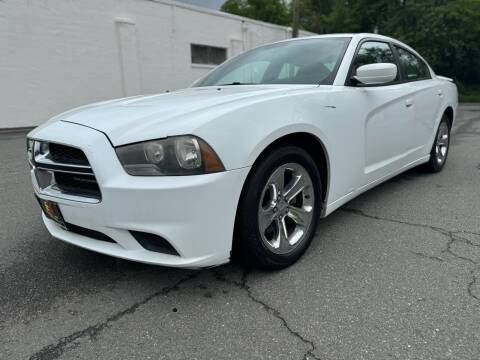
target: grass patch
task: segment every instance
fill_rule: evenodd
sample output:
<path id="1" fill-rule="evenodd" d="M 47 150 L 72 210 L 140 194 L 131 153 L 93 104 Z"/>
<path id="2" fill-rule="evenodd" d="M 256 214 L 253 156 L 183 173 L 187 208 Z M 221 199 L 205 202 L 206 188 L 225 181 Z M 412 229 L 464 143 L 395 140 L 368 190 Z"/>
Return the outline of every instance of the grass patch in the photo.
<path id="1" fill-rule="evenodd" d="M 464 103 L 480 103 L 480 92 L 472 94 L 472 93 L 461 94 L 463 93 L 460 93 L 459 95 L 459 102 Z"/>
<path id="2" fill-rule="evenodd" d="M 467 87 L 463 86 L 459 86 L 458 88 L 459 92 L 459 102 L 470 102 L 474 103 L 479 102 L 480 104 L 480 86 L 471 86 Z"/>

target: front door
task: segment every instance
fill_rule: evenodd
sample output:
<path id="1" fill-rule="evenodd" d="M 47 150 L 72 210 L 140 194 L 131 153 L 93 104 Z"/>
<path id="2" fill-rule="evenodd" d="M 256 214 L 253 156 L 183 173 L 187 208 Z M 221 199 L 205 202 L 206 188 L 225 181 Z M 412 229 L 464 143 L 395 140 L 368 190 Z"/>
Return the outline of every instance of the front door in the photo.
<path id="1" fill-rule="evenodd" d="M 375 86 L 367 86 L 351 88 L 357 93 L 355 95 L 368 110 L 363 116 L 364 126 L 364 185 L 380 180 L 407 164 L 409 149 L 409 138 L 414 118 L 414 95 L 410 88 L 401 82 L 400 70 L 394 82 Z M 360 66 L 375 63 L 392 63 L 398 65 L 392 49 L 390 43 L 374 40 L 367 40 L 362 43 L 354 60 L 353 71 Z"/>

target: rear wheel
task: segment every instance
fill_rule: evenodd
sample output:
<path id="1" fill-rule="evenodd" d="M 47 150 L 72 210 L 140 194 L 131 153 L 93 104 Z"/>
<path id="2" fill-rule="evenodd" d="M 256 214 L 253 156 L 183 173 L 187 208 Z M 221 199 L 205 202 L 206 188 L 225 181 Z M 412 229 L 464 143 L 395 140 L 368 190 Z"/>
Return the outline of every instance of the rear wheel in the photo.
<path id="1" fill-rule="evenodd" d="M 442 170 L 446 162 L 448 154 L 450 142 L 450 128 L 449 121 L 448 117 L 444 114 L 440 122 L 433 145 L 431 150 L 429 162 L 425 164 L 423 168 L 427 171 L 434 173 L 438 172 Z"/>
<path id="2" fill-rule="evenodd" d="M 242 260 L 254 265 L 270 269 L 279 269 L 293 264 L 305 251 L 313 238 L 321 202 L 321 187 L 320 176 L 315 163 L 308 153 L 302 149 L 295 146 L 286 146 L 276 148 L 263 157 L 259 163 L 255 165 L 242 193 L 236 225 L 236 250 L 240 253 Z"/>

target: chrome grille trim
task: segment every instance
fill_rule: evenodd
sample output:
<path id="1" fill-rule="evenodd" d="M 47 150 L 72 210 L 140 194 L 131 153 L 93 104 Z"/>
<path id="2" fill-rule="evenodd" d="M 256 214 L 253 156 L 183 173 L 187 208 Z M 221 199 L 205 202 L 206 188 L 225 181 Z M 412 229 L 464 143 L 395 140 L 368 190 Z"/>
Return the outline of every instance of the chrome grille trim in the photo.
<path id="1" fill-rule="evenodd" d="M 84 169 L 86 173 L 87 171 L 93 173 L 91 166 L 87 165 L 79 165 L 67 163 L 53 161 L 49 156 L 50 155 L 40 155 L 35 158 L 35 162 L 38 166 L 42 165 L 53 166 L 70 168 L 75 169 Z"/>
<path id="2" fill-rule="evenodd" d="M 35 141 L 33 156 L 34 157 L 34 161 L 37 166 L 45 165 L 50 166 L 71 168 L 72 171 L 85 172 L 93 173 L 91 166 L 89 165 L 74 164 L 70 163 L 54 161 L 50 155 L 49 147 L 42 148 L 42 144 L 50 144 L 50 142 Z"/>
<path id="3" fill-rule="evenodd" d="M 34 141 L 33 146 L 29 152 L 29 162 L 32 169 L 32 180 L 37 191 L 42 194 L 59 198 L 90 203 L 97 203 L 101 201 L 101 191 L 99 187 L 93 171 L 86 157 L 84 162 L 89 165 L 55 161 L 51 156 L 49 149 L 50 144 L 54 144 L 76 149 L 84 154 L 82 150 L 73 146 L 46 141 L 29 139 Z M 91 183 L 98 187 L 98 195 L 93 191 L 87 192 L 82 186 L 91 181 L 87 181 L 78 183 L 78 190 L 73 186 L 64 186 L 56 181 L 55 173 L 60 173 L 78 175 L 92 179 Z"/>
<path id="4" fill-rule="evenodd" d="M 40 163 L 36 162 L 35 164 L 36 168 L 48 171 L 60 172 L 76 174 L 89 175 L 93 175 L 93 171 L 90 169 L 81 169 L 74 167 L 67 167 L 63 165 L 50 164 Z"/>

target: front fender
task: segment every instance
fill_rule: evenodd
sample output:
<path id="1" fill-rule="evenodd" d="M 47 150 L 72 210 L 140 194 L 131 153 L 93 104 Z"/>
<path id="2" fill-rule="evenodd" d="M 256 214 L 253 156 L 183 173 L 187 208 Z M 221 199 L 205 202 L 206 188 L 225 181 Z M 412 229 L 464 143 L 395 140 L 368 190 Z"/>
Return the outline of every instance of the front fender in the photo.
<path id="1" fill-rule="evenodd" d="M 231 170 L 244 167 L 252 166 L 255 161 L 265 148 L 278 139 L 289 134 L 302 132 L 311 134 L 318 138 L 325 146 L 325 150 L 329 150 L 330 144 L 325 133 L 322 128 L 329 117 L 321 111 L 323 101 L 316 96 L 321 91 L 314 89 L 269 99 L 229 111 L 197 128 L 194 133 L 208 142 L 220 157 L 227 170 Z"/>
<path id="2" fill-rule="evenodd" d="M 258 143 L 250 152 L 246 160 L 247 166 L 253 165 L 260 155 L 268 146 L 281 138 L 292 134 L 299 133 L 305 133 L 310 134 L 316 137 L 319 142 L 323 145 L 323 149 L 326 153 L 328 159 L 330 145 L 326 136 L 320 129 L 310 124 L 304 123 L 299 123 L 297 124 L 292 124 L 284 126 L 273 131 L 262 138 Z"/>

